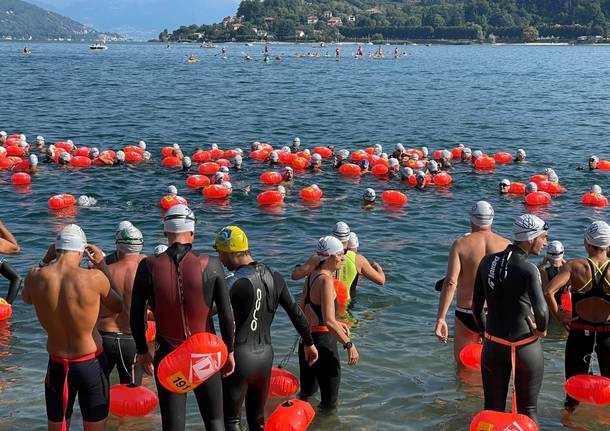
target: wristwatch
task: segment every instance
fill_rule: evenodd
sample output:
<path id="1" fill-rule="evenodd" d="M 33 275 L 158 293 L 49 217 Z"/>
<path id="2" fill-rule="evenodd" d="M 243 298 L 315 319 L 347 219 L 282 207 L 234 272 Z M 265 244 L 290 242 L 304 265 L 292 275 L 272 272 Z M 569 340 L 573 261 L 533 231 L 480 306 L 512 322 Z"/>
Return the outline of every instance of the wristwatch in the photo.
<path id="1" fill-rule="evenodd" d="M 347 342 L 343 345 L 343 347 L 346 351 L 347 350 L 351 349 L 353 347 L 353 343 L 350 341 L 349 341 Z"/>

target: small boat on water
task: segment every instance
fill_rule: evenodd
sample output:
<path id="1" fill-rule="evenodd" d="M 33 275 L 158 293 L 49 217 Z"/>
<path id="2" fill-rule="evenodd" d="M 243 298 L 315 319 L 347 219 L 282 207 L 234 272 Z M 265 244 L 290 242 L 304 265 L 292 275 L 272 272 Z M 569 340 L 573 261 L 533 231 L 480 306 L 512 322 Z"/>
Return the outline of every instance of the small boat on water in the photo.
<path id="1" fill-rule="evenodd" d="M 92 50 L 105 50 L 109 48 L 103 43 L 94 43 L 96 44 L 92 44 L 88 47 Z"/>
<path id="2" fill-rule="evenodd" d="M 247 43 L 246 42 L 245 46 L 251 47 L 255 45 L 252 43 Z"/>
<path id="3" fill-rule="evenodd" d="M 206 42 L 208 43 L 203 43 L 201 44 L 201 48 L 212 49 L 217 47 L 216 45 L 210 42 Z"/>

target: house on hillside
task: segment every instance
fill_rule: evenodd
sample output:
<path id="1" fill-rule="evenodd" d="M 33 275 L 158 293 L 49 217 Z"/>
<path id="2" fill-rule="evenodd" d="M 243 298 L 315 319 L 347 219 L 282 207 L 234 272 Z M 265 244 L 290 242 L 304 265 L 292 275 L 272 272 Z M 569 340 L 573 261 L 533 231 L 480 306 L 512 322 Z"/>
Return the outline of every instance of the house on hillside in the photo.
<path id="1" fill-rule="evenodd" d="M 318 17 L 314 15 L 311 15 L 307 17 L 307 24 L 309 25 L 313 25 L 317 24 L 318 20 Z"/>
<path id="2" fill-rule="evenodd" d="M 342 26 L 342 19 L 339 17 L 333 17 L 329 19 L 328 18 L 327 24 L 328 26 L 333 27 L 337 27 Z"/>
<path id="3" fill-rule="evenodd" d="M 226 27 L 230 24 L 237 22 L 238 20 L 236 16 L 227 16 L 229 17 L 225 17 L 222 22 L 223 26 Z"/>
<path id="4" fill-rule="evenodd" d="M 356 17 L 353 15 L 349 15 L 347 18 L 348 22 L 354 22 L 356 21 Z"/>
<path id="5" fill-rule="evenodd" d="M 323 17 L 327 19 L 331 18 L 333 15 L 331 11 L 324 11 L 323 13 Z"/>
<path id="6" fill-rule="evenodd" d="M 242 26 L 242 24 L 240 23 L 237 23 L 233 24 L 233 31 L 235 31 L 239 30 Z"/>
<path id="7" fill-rule="evenodd" d="M 375 7 L 373 8 L 367 9 L 366 12 L 370 14 L 381 14 L 382 12 L 379 8 Z"/>

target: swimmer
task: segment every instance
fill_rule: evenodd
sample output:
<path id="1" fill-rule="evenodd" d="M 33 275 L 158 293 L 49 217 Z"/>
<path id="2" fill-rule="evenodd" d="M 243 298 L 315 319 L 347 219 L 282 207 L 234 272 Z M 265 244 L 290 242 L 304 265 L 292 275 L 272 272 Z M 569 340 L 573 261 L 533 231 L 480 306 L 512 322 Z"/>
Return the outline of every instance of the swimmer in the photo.
<path id="1" fill-rule="evenodd" d="M 154 355 L 155 374 L 162 359 L 193 334 L 200 332 L 214 332 L 212 325 L 212 310 L 216 309 L 221 334 L 228 351 L 227 361 L 222 371 L 224 379 L 233 373 L 235 365 L 233 349 L 234 345 L 234 318 L 222 266 L 217 257 L 194 254 L 192 249 L 195 233 L 196 216 L 186 205 L 176 205 L 169 209 L 164 219 L 164 233 L 168 239 L 169 249 L 158 256 L 150 256 L 141 261 L 138 267 L 133 287 L 130 314 L 130 326 L 137 349 L 137 362 L 149 376 L 153 374 L 153 358 L 149 351 L 145 335 L 147 305 L 151 308 L 156 320 L 156 351 Z M 196 398 L 207 431 L 224 431 L 221 372 L 218 372 L 192 391 Z M 187 394 L 178 394 L 168 391 L 156 378 L 156 384 L 163 429 L 178 431 L 185 429 Z M 183 301 L 174 299 L 179 288 L 182 293 Z M 182 315 L 182 319 L 175 318 Z"/>
<path id="2" fill-rule="evenodd" d="M 17 241 L 13 235 L 4 225 L 0 220 L 0 274 L 9 281 L 9 287 L 5 299 L 7 303 L 12 304 L 19 292 L 21 282 L 21 278 L 9 262 L 4 259 L 2 255 L 11 255 L 19 253 L 20 247 Z"/>
<path id="3" fill-rule="evenodd" d="M 354 344 L 350 339 L 349 330 L 342 324 L 336 320 L 336 293 L 333 282 L 333 274 L 340 270 L 343 264 L 344 256 L 344 246 L 336 237 L 326 236 L 319 239 L 316 249 L 316 255 L 319 261 L 314 270 L 306 279 L 300 301 L 300 306 L 308 320 L 315 346 L 319 353 L 319 360 L 311 366 L 308 360 L 303 342 L 299 344 L 300 391 L 299 398 L 306 401 L 320 389 L 321 401 L 319 408 L 326 409 L 332 409 L 336 407 L 338 399 L 341 376 L 341 368 L 337 346 L 337 340 L 341 343 L 348 354 L 348 364 L 352 366 L 358 364 L 359 354 Z"/>
<path id="4" fill-rule="evenodd" d="M 115 286 L 122 296 L 124 305 L 123 310 L 118 313 L 108 309 L 101 304 L 97 324 L 97 328 L 102 338 L 104 353 L 108 364 L 105 371 L 108 378 L 116 365 L 121 384 L 140 383 L 141 379 L 141 368 L 134 369 L 136 350 L 135 342 L 131 334 L 130 323 L 130 310 L 133 285 L 139 262 L 147 256 L 141 254 L 144 242 L 142 234 L 132 223 L 131 225 L 115 233 L 115 241 L 118 259 L 107 267 Z M 133 369 L 137 377 L 132 375 Z"/>
<path id="5" fill-rule="evenodd" d="M 509 189 L 511 184 L 509 180 L 507 179 L 503 179 L 499 184 L 499 193 L 502 194 L 507 194 L 509 193 Z"/>
<path id="6" fill-rule="evenodd" d="M 417 171 L 415 174 L 416 179 L 416 183 L 415 187 L 419 190 L 423 190 L 426 186 L 426 174 L 422 171 Z"/>
<path id="7" fill-rule="evenodd" d="M 296 153 L 300 151 L 300 148 L 301 142 L 299 137 L 295 137 L 293 140 L 291 147 L 291 151 L 292 153 Z"/>
<path id="8" fill-rule="evenodd" d="M 393 157 L 398 160 L 402 160 L 401 159 L 405 153 L 405 149 L 403 145 L 401 143 L 397 143 L 395 147 L 395 149 L 393 153 L 392 152 L 392 157 Z"/>
<path id="9" fill-rule="evenodd" d="M 80 195 L 77 201 L 77 205 L 80 207 L 93 207 L 97 204 L 97 200 L 93 197 L 85 195 Z"/>
<path id="10" fill-rule="evenodd" d="M 333 168 L 337 169 L 343 164 L 348 162 L 349 155 L 349 151 L 345 149 L 341 149 L 333 158 Z"/>
<path id="11" fill-rule="evenodd" d="M 78 395 L 84 430 L 104 430 L 109 410 L 109 383 L 105 374 L 106 364 L 101 338 L 95 327 L 101 305 L 114 312 L 121 312 L 123 308 L 123 298 L 116 289 L 104 260 L 102 250 L 88 242 L 82 228 L 72 224 L 63 228 L 47 252 L 48 266 L 32 269 L 26 278 L 22 297 L 25 303 L 34 305 L 38 319 L 47 334 L 47 349 L 49 356 L 45 386 L 45 397 L 49 430 L 66 429 L 72 415 L 74 401 Z M 79 267 L 84 254 L 88 258 L 94 269 L 87 269 Z"/>
<path id="12" fill-rule="evenodd" d="M 268 163 L 271 165 L 278 165 L 279 163 L 279 156 L 277 152 L 278 151 L 272 151 L 269 155 Z"/>
<path id="13" fill-rule="evenodd" d="M 294 172 L 292 168 L 288 166 L 286 166 L 282 171 L 282 182 L 290 182 L 293 180 L 294 176 Z"/>
<path id="14" fill-rule="evenodd" d="M 575 375 L 591 373 L 590 362 L 595 350 L 602 377 L 610 377 L 610 333 L 608 329 L 610 322 L 610 281 L 608 251 L 610 244 L 610 226 L 604 221 L 595 221 L 585 231 L 584 242 L 587 258 L 571 260 L 563 265 L 559 274 L 550 281 L 545 292 L 545 296 L 552 314 L 556 320 L 570 332 L 565 347 L 565 376 L 566 380 Z M 566 284 L 571 284 L 572 304 L 572 316 L 561 315 L 555 296 Z M 565 406 L 570 412 L 580 403 L 566 394 Z"/>
<path id="15" fill-rule="evenodd" d="M 38 165 L 39 161 L 37 155 L 35 154 L 30 154 L 29 157 L 29 172 L 32 174 L 37 173 L 39 170 Z"/>
<path id="16" fill-rule="evenodd" d="M 400 164 L 398 159 L 392 157 L 392 158 L 389 159 L 389 175 L 390 179 L 395 179 L 400 178 Z"/>
<path id="17" fill-rule="evenodd" d="M 366 208 L 372 208 L 372 207 L 375 202 L 376 198 L 376 194 L 375 190 L 371 188 L 366 188 L 363 194 L 363 207 Z"/>
<path id="18" fill-rule="evenodd" d="M 191 158 L 187 156 L 182 159 L 182 172 L 184 173 L 188 173 L 191 171 L 192 163 Z"/>
<path id="19" fill-rule="evenodd" d="M 548 244 L 545 257 L 538 267 L 541 276 L 541 280 L 543 291 L 546 291 L 549 282 L 555 278 L 563 266 L 567 262 L 564 258 L 564 245 L 559 241 L 552 241 Z M 556 292 L 555 299 L 557 302 L 561 302 L 561 296 L 566 289 L 569 289 L 569 283 Z"/>
<path id="20" fill-rule="evenodd" d="M 477 269 L 483 256 L 503 250 L 510 244 L 508 240 L 493 232 L 492 227 L 494 216 L 494 209 L 487 201 L 477 201 L 470 210 L 470 221 L 471 233 L 455 240 L 449 252 L 447 270 L 442 286 L 438 309 L 435 332 L 440 342 L 447 343 L 449 339 L 449 331 L 446 317 L 454 297 L 457 293 L 457 301 L 455 313 L 454 355 L 457 362 L 459 354 L 466 345 L 479 342 L 480 338 L 478 328 L 473 318 L 472 309 L 472 298 Z"/>
<path id="21" fill-rule="evenodd" d="M 408 179 L 412 174 L 413 176 L 414 172 L 412 168 L 408 167 L 401 167 L 399 171 L 401 181 L 408 181 Z"/>
<path id="22" fill-rule="evenodd" d="M 350 232 L 347 246 L 347 250 L 356 253 L 358 252 L 359 244 L 359 240 L 357 234 L 354 232 Z"/>
<path id="23" fill-rule="evenodd" d="M 2 130 L 1 132 L 0 130 L 0 144 L 5 144 L 8 136 L 6 131 Z"/>
<path id="24" fill-rule="evenodd" d="M 472 157 L 471 160 L 473 163 L 474 165 L 474 161 L 483 157 L 483 155 L 482 151 L 478 150 L 477 150 L 472 153 Z"/>
<path id="25" fill-rule="evenodd" d="M 538 255 L 547 243 L 548 225 L 538 217 L 530 214 L 526 214 L 517 218 L 513 225 L 513 242 L 505 250 L 484 256 L 478 268 L 473 297 L 472 310 L 479 332 L 485 336 L 481 360 L 482 364 L 481 369 L 485 402 L 485 410 L 504 412 L 512 368 L 515 372 L 514 385 L 517 412 L 525 415 L 537 422 L 537 402 L 543 378 L 544 368 L 544 360 L 540 338 L 546 335 L 549 312 L 543 293 L 537 268 L 527 260 L 528 255 Z M 513 349 L 516 353 L 511 363 L 511 355 Z"/>
<path id="26" fill-rule="evenodd" d="M 439 167 L 438 162 L 434 160 L 431 160 L 427 162 L 426 167 L 427 171 L 430 175 L 434 175 L 438 173 L 439 173 Z"/>
<path id="27" fill-rule="evenodd" d="M 224 183 L 225 178 L 225 174 L 222 172 L 218 171 L 212 176 L 211 180 L 211 184 L 222 184 L 223 181 Z"/>
<path id="28" fill-rule="evenodd" d="M 371 172 L 370 171 L 370 163 L 368 159 L 364 159 L 359 162 L 359 164 L 358 164 L 361 169 L 361 173 L 363 174 Z"/>
<path id="29" fill-rule="evenodd" d="M 251 150 L 252 152 L 261 150 L 262 148 L 262 146 L 260 142 L 256 141 L 251 144 Z"/>
<path id="30" fill-rule="evenodd" d="M 228 181 L 225 181 L 220 184 L 228 190 L 228 196 L 230 196 L 233 192 L 233 188 L 232 183 Z"/>
<path id="31" fill-rule="evenodd" d="M 243 160 L 241 155 L 238 154 L 231 160 L 233 169 L 234 169 L 237 171 L 241 170 L 242 168 L 242 164 Z"/>
<path id="32" fill-rule="evenodd" d="M 555 169 L 549 168 L 545 168 L 544 173 L 547 176 L 548 180 L 549 181 L 555 183 L 559 183 L 559 180 L 558 176 L 554 170 Z"/>
<path id="33" fill-rule="evenodd" d="M 178 191 L 176 186 L 174 185 L 169 185 L 167 189 L 167 193 L 170 195 L 174 195 L 174 196 L 178 195 Z"/>
<path id="34" fill-rule="evenodd" d="M 320 154 L 316 153 L 312 155 L 311 163 L 308 169 L 312 172 L 314 173 L 318 173 L 322 172 L 321 166 L 322 164 L 322 158 Z"/>
<path id="35" fill-rule="evenodd" d="M 441 152 L 441 157 L 439 161 L 439 165 L 440 169 L 445 170 L 447 170 L 451 168 L 451 164 L 450 159 L 451 161 L 452 156 L 451 152 L 446 149 Z"/>
<path id="36" fill-rule="evenodd" d="M 58 159 L 58 164 L 61 166 L 67 167 L 70 163 L 71 159 L 71 155 L 70 154 L 66 152 L 61 152 Z"/>
<path id="37" fill-rule="evenodd" d="M 526 153 L 524 149 L 518 149 L 515 156 L 514 160 L 515 162 L 520 163 L 525 162 L 526 158 Z"/>
<path id="38" fill-rule="evenodd" d="M 141 140 L 138 142 L 138 146 L 142 151 L 143 149 L 143 151 L 147 149 L 147 145 L 145 141 Z"/>
<path id="39" fill-rule="evenodd" d="M 422 157 L 422 161 L 427 161 L 429 153 L 429 149 L 425 146 L 423 146 L 421 147 Z"/>
<path id="40" fill-rule="evenodd" d="M 43 136 L 37 136 L 36 139 L 35 149 L 40 152 L 42 152 L 45 148 L 45 140 Z"/>
<path id="41" fill-rule="evenodd" d="M 381 144 L 375 144 L 373 147 L 373 154 L 380 157 L 381 156 L 383 152 L 383 148 Z"/>
<path id="42" fill-rule="evenodd" d="M 598 167 L 599 159 L 597 156 L 593 155 L 589 158 L 588 162 L 588 166 L 589 170 L 596 170 Z"/>
<path id="43" fill-rule="evenodd" d="M 144 151 L 142 155 L 142 159 L 144 163 L 151 163 L 152 161 L 152 156 L 150 152 L 148 151 Z"/>
<path id="44" fill-rule="evenodd" d="M 470 161 L 472 157 L 472 152 L 470 148 L 465 148 L 462 150 L 461 157 L 461 161 L 463 162 Z"/>
<path id="45" fill-rule="evenodd" d="M 99 157 L 100 153 L 99 149 L 95 147 L 92 147 L 89 153 L 89 158 L 93 160 L 97 159 Z"/>
<path id="46" fill-rule="evenodd" d="M 105 256 L 105 261 L 107 265 L 110 265 L 117 262 L 119 258 L 119 253 L 117 249 Z M 133 227 L 132 223 L 128 220 L 124 220 L 119 222 L 115 229 L 115 236 L 117 236 L 120 231 Z M 175 186 L 169 186 L 170 188 L 173 187 Z M 176 192 L 177 194 L 177 189 Z"/>
<path id="47" fill-rule="evenodd" d="M 271 326 L 277 309 L 280 305 L 287 313 L 293 325 L 303 340 L 305 359 L 310 366 L 318 359 L 318 353 L 313 341 L 308 322 L 300 308 L 294 301 L 286 283 L 282 276 L 265 265 L 253 259 L 249 251 L 248 237 L 238 226 L 227 226 L 220 231 L 216 237 L 214 247 L 217 251 L 221 262 L 232 273 L 227 280 L 227 286 L 230 290 L 230 297 L 236 323 L 235 334 L 235 372 L 223 381 L 224 417 L 226 431 L 240 431 L 241 410 L 245 398 L 248 428 L 252 430 L 263 430 L 265 421 L 264 408 L 267 400 L 274 354 L 272 345 Z"/>
<path id="48" fill-rule="evenodd" d="M 120 150 L 116 152 L 114 161 L 113 162 L 113 166 L 121 166 L 125 164 L 125 152 L 121 150 Z"/>

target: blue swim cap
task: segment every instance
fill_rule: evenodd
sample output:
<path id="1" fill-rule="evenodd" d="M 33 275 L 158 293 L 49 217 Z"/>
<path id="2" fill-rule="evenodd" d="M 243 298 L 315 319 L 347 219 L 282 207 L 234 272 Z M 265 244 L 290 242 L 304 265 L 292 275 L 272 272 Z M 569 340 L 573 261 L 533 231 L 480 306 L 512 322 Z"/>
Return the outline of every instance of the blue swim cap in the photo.
<path id="1" fill-rule="evenodd" d="M 370 165 L 369 160 L 367 159 L 363 159 L 365 160 L 361 160 L 360 165 L 361 168 L 364 169 L 368 168 Z"/>

